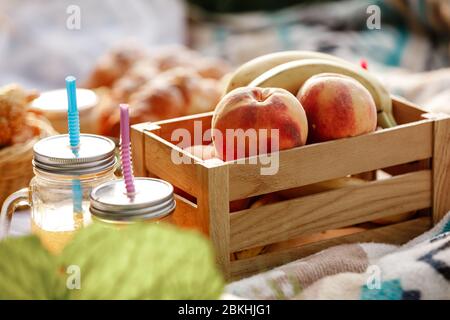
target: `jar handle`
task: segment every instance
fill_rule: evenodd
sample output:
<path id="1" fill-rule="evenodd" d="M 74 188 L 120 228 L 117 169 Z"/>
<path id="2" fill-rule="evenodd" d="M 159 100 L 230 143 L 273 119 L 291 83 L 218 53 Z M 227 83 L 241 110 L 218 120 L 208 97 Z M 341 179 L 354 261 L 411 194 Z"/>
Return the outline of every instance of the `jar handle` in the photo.
<path id="1" fill-rule="evenodd" d="M 29 188 L 24 188 L 15 192 L 7 197 L 2 206 L 0 216 L 0 240 L 8 236 L 11 222 L 16 209 L 20 205 L 24 205 L 24 201 L 27 206 L 31 206 L 29 195 Z"/>

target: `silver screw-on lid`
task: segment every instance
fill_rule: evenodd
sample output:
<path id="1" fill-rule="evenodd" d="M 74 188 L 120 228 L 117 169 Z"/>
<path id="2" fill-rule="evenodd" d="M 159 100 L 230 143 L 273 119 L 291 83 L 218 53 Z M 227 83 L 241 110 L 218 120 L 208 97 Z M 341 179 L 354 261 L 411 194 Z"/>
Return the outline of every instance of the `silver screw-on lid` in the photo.
<path id="1" fill-rule="evenodd" d="M 135 178 L 134 182 L 136 191 L 133 197 L 129 197 L 126 193 L 125 183 L 123 179 L 110 181 L 102 184 L 93 189 L 90 195 L 90 211 L 97 219 L 115 222 L 131 222 L 152 219 L 160 219 L 168 215 L 174 210 L 176 205 L 173 193 L 173 186 L 169 183 L 163 180 L 151 178 Z"/>
<path id="2" fill-rule="evenodd" d="M 80 134 L 80 144 L 76 154 L 70 147 L 68 134 L 63 135 L 57 135 L 42 139 L 34 145 L 34 154 L 33 165 L 37 168 L 44 171 L 52 173 L 70 175 L 79 175 L 97 173 L 113 167 L 116 163 L 115 152 L 115 145 L 113 141 L 107 138 L 101 136 L 90 134 Z"/>

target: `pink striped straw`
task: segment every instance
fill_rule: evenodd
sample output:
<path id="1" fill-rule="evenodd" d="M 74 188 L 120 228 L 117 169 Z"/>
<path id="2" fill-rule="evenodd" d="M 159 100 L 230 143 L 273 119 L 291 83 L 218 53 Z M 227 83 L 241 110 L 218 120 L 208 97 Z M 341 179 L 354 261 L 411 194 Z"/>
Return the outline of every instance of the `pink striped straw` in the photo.
<path id="1" fill-rule="evenodd" d="M 134 177 L 133 176 L 132 162 L 130 148 L 131 144 L 130 141 L 129 118 L 129 106 L 126 104 L 120 104 L 120 128 L 121 136 L 120 149 L 121 157 L 122 171 L 125 183 L 127 193 L 128 197 L 133 197 L 135 193 Z"/>

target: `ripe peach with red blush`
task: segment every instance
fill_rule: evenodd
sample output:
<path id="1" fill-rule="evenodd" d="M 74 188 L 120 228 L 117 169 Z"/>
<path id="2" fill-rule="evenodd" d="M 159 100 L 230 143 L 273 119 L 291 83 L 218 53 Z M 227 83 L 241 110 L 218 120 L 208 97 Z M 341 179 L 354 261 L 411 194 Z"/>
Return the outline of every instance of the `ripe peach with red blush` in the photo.
<path id="1" fill-rule="evenodd" d="M 286 90 L 279 88 L 260 88 L 242 87 L 234 90 L 225 95 L 216 107 L 212 123 L 212 135 L 217 157 L 225 161 L 288 149 L 304 145 L 307 139 L 308 131 L 308 124 L 305 112 L 296 97 Z"/>
<path id="2" fill-rule="evenodd" d="M 358 81 L 350 77 L 341 74 L 320 74 L 312 77 L 305 82 L 299 91 L 297 97 L 304 108 L 307 115 L 309 127 L 309 137 L 308 142 L 319 142 L 343 138 L 356 136 L 375 131 L 377 124 L 377 110 L 374 100 L 368 90 Z"/>
<path id="3" fill-rule="evenodd" d="M 201 159 L 204 160 L 209 160 L 215 158 L 215 150 L 214 146 L 212 144 L 208 145 L 195 145 L 185 148 L 184 150 L 190 153 L 196 157 Z"/>

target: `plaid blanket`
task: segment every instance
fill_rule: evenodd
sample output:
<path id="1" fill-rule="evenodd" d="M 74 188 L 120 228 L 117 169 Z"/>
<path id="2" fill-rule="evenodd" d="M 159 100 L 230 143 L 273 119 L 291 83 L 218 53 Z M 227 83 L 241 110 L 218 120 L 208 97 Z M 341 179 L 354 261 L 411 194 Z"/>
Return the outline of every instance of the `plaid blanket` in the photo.
<path id="1" fill-rule="evenodd" d="M 334 299 L 391 300 L 450 299 L 450 211 L 445 218 L 431 230 L 402 246 L 397 246 L 378 243 L 366 243 L 342 245 L 330 248 L 309 257 L 301 259 L 266 272 L 229 284 L 226 289 L 227 295 L 248 299 Z"/>

